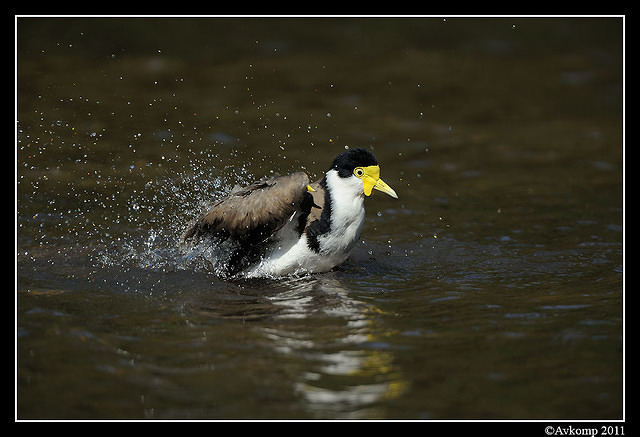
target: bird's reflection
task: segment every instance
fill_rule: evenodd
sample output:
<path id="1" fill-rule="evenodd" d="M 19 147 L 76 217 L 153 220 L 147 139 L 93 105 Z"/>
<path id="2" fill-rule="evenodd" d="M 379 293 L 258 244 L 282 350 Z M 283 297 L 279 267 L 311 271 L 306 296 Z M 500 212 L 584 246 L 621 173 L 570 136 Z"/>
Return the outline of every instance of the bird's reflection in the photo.
<path id="1" fill-rule="evenodd" d="M 224 282 L 225 290 L 219 283 L 218 291 L 188 304 L 184 308 L 193 324 L 217 323 L 223 319 L 242 320 L 244 328 L 255 330 L 265 339 L 268 346 L 275 354 L 273 366 L 286 369 L 291 378 L 283 381 L 283 385 L 289 385 L 302 402 L 301 406 L 311 417 L 327 419 L 383 418 L 385 401 L 399 397 L 408 386 L 394 361 L 393 348 L 384 340 L 389 333 L 383 324 L 382 311 L 371 302 L 356 298 L 337 271 L 324 274 L 273 281 L 245 281 L 238 283 Z"/>
<path id="2" fill-rule="evenodd" d="M 306 366 L 300 372 L 295 383 L 295 389 L 304 401 L 309 411 L 322 418 L 368 418 L 383 417 L 382 405 L 384 401 L 400 396 L 405 390 L 407 384 L 398 368 L 394 364 L 394 356 L 384 339 L 386 331 L 379 321 L 380 311 L 375 305 L 355 299 L 334 273 L 290 280 L 279 285 L 287 290 L 272 296 L 270 300 L 282 309 L 276 317 L 281 323 L 263 327 L 264 334 L 273 342 L 275 350 L 284 355 L 305 357 Z"/>

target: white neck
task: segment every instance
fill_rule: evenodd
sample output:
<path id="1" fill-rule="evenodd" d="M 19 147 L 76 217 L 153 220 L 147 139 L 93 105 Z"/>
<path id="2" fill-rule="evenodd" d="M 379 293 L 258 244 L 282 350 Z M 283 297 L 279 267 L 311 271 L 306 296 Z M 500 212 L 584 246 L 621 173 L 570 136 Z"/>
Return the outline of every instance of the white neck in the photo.
<path id="1" fill-rule="evenodd" d="M 330 170 L 326 175 L 327 188 L 331 196 L 331 231 L 322 240 L 321 247 L 325 250 L 349 252 L 357 242 L 360 237 L 364 223 L 365 216 L 364 203 L 364 194 L 361 180 L 355 177 L 341 178 L 338 174 L 336 170 Z"/>

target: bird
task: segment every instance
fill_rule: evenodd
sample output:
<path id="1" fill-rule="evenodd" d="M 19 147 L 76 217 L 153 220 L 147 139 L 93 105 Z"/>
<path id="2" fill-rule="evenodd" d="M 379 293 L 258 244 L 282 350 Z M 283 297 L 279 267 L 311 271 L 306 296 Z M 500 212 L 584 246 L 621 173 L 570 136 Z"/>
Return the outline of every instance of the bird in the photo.
<path id="1" fill-rule="evenodd" d="M 364 199 L 377 190 L 397 199 L 397 193 L 380 178 L 380 167 L 374 154 L 366 148 L 350 148 L 336 156 L 322 178 L 312 183 L 305 172 L 297 172 L 283 176 L 278 175 L 261 179 L 243 188 L 236 187 L 225 197 L 215 202 L 209 210 L 188 226 L 182 237 L 185 244 L 227 244 L 229 250 L 223 274 L 232 277 L 258 278 L 320 273 L 327 272 L 344 263 L 360 239 L 365 219 Z"/>

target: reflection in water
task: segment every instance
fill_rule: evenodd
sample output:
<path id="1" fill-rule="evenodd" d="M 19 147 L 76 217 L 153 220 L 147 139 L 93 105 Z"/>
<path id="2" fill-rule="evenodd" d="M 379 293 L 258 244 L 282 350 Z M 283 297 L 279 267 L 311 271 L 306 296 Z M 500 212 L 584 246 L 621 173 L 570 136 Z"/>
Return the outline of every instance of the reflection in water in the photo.
<path id="1" fill-rule="evenodd" d="M 280 369 L 290 366 L 295 369 L 290 388 L 303 403 L 302 407 L 314 418 L 384 418 L 382 409 L 377 409 L 381 402 L 396 398 L 404 393 L 408 384 L 394 363 L 394 357 L 385 341 L 385 330 L 380 327 L 381 311 L 373 305 L 354 299 L 333 273 L 323 275 L 307 276 L 276 281 L 244 281 L 227 284 L 226 292 L 219 291 L 198 298 L 184 305 L 185 314 L 194 324 L 211 323 L 225 319 L 243 320 L 243 329 L 249 327 L 268 340 L 267 348 L 286 359 L 273 358 Z"/>
<path id="2" fill-rule="evenodd" d="M 389 353 L 375 318 L 380 312 L 375 306 L 353 299 L 339 281 L 329 275 L 287 281 L 290 291 L 273 296 L 270 300 L 286 309 L 277 317 L 298 319 L 313 320 L 313 313 L 318 312 L 330 317 L 328 324 L 325 317 L 323 324 L 311 329 L 305 324 L 284 324 L 278 328 L 265 327 L 264 331 L 279 353 L 289 356 L 300 356 L 313 364 L 300 373 L 295 388 L 307 405 L 308 410 L 319 415 L 346 418 L 376 417 L 375 405 L 379 402 L 400 396 L 408 385 L 393 362 L 393 355 Z"/>

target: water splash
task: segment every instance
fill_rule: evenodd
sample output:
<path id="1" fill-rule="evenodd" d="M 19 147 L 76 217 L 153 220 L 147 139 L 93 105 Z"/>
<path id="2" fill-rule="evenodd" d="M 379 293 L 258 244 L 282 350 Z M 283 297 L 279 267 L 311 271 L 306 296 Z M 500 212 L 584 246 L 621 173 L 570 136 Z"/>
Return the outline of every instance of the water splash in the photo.
<path id="1" fill-rule="evenodd" d="M 188 167 L 177 172 L 172 171 L 147 181 L 141 189 L 135 189 L 126 206 L 127 212 L 125 219 L 126 226 L 120 236 L 104 242 L 107 247 L 99 253 L 95 260 L 97 265 L 111 267 L 134 267 L 149 271 L 160 271 L 167 272 L 180 270 L 201 271 L 214 274 L 219 277 L 224 277 L 225 263 L 233 249 L 224 245 L 214 246 L 206 242 L 196 245 L 184 243 L 181 237 L 188 225 L 205 211 L 214 202 L 228 193 L 235 184 L 247 184 L 254 178 L 244 167 L 236 172 L 220 171 L 208 162 L 195 160 L 190 162 Z"/>

